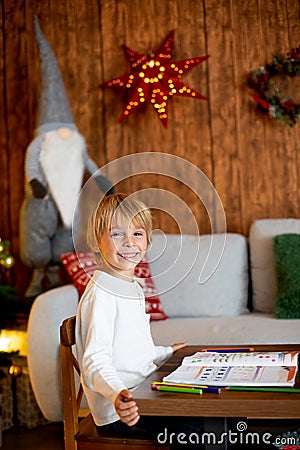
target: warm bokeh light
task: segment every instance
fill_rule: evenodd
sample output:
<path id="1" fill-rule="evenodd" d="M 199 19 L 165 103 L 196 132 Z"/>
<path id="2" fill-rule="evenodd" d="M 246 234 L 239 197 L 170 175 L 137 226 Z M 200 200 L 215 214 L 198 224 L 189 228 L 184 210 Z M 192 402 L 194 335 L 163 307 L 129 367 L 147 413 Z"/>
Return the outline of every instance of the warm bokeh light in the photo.
<path id="1" fill-rule="evenodd" d="M 27 335 L 26 331 L 20 330 L 11 330 L 3 329 L 0 334 L 0 351 L 4 351 L 9 352 L 19 350 L 19 354 L 22 356 L 27 356 Z"/>

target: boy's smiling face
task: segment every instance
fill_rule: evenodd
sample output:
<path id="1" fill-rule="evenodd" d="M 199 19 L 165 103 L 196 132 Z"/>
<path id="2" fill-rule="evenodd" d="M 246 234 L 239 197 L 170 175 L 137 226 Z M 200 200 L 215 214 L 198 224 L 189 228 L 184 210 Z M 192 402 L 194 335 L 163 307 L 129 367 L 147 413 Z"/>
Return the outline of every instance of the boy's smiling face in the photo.
<path id="1" fill-rule="evenodd" d="M 103 232 L 100 239 L 99 246 L 105 265 L 104 270 L 114 276 L 131 281 L 133 280 L 135 267 L 143 258 L 147 249 L 147 234 L 144 228 L 143 228 L 133 220 L 131 221 L 124 217 L 117 216 L 113 218 L 110 229 Z"/>

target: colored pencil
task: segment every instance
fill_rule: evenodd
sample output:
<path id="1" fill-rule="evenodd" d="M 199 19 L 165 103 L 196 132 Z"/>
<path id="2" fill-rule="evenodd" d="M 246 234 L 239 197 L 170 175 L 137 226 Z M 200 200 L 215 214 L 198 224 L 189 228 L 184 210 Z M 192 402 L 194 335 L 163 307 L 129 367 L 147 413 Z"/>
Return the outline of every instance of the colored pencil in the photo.
<path id="1" fill-rule="evenodd" d="M 152 382 L 152 385 L 155 386 L 164 386 L 175 387 L 200 388 L 206 388 L 209 386 L 205 385 L 200 385 L 188 383 L 183 383 L 165 382 Z"/>
<path id="2" fill-rule="evenodd" d="M 250 352 L 254 351 L 254 348 L 252 347 L 239 348 L 235 348 L 229 347 L 231 348 L 204 348 L 200 351 L 206 352 L 210 352 L 225 353 L 231 353 L 246 352 Z"/>
<path id="3" fill-rule="evenodd" d="M 275 387 L 257 387 L 237 386 L 229 386 L 224 388 L 227 390 L 234 391 L 248 391 L 267 392 L 272 392 L 291 393 L 300 393 L 300 389 L 295 388 Z"/>
<path id="4" fill-rule="evenodd" d="M 153 389 L 160 391 L 172 392 L 183 393 L 195 394 L 199 394 L 201 395 L 203 391 L 203 389 L 189 388 L 171 387 L 167 386 L 158 386 Z"/>
<path id="5" fill-rule="evenodd" d="M 155 382 L 151 384 L 152 389 L 157 390 L 163 390 L 170 391 L 174 389 L 178 390 L 175 392 L 180 392 L 193 391 L 197 391 L 201 390 L 204 393 L 215 393 L 219 394 L 221 391 L 221 389 L 217 387 L 212 387 L 195 385 L 181 384 L 171 384 Z M 160 389 L 162 388 L 168 388 L 166 389 Z M 196 393 L 194 392 L 188 392 L 191 393 Z"/>

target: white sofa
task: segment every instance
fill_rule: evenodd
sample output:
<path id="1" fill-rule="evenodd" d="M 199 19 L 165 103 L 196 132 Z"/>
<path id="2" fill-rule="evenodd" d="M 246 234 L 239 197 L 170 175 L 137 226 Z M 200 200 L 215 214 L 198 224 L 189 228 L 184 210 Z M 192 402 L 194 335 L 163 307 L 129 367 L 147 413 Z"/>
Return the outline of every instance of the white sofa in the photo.
<path id="1" fill-rule="evenodd" d="M 300 233 L 300 219 L 268 219 L 256 221 L 251 227 L 248 240 L 243 235 L 233 233 L 201 236 L 154 235 L 152 245 L 148 252 L 152 275 L 164 309 L 169 318 L 161 321 L 151 321 L 151 327 L 154 340 L 157 344 L 168 344 L 181 341 L 201 346 L 206 345 L 236 345 L 300 343 L 300 319 L 285 320 L 274 318 L 274 304 L 276 289 L 273 249 L 273 236 L 284 233 Z M 42 413 L 49 421 L 60 421 L 62 417 L 59 348 L 59 327 L 64 318 L 75 315 L 79 298 L 77 290 L 73 285 L 66 285 L 44 293 L 36 299 L 31 309 L 28 326 L 28 367 L 33 390 Z M 253 303 L 253 312 L 248 311 L 249 301 Z"/>

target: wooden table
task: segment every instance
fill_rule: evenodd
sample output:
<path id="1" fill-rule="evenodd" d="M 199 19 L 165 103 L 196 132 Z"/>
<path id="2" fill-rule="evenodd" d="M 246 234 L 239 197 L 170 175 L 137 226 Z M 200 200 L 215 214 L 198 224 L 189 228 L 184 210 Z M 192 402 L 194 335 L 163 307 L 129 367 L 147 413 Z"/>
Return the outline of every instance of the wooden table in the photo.
<path id="1" fill-rule="evenodd" d="M 198 395 L 153 391 L 150 386 L 153 381 L 162 381 L 163 376 L 167 375 L 178 367 L 181 363 L 183 357 L 190 355 L 201 349 L 201 346 L 189 346 L 175 353 L 166 363 L 143 382 L 140 387 L 134 391 L 134 398 L 138 406 L 141 415 L 160 416 L 186 416 L 211 417 L 243 417 L 251 419 L 257 418 L 274 419 L 300 419 L 300 394 L 260 392 L 251 392 L 223 391 L 219 394 L 205 393 Z M 300 345 L 260 345 L 254 346 L 255 350 L 260 351 L 274 351 L 293 350 L 300 351 Z M 295 387 L 300 388 L 299 370 Z M 206 346 L 208 349 L 213 347 Z"/>

